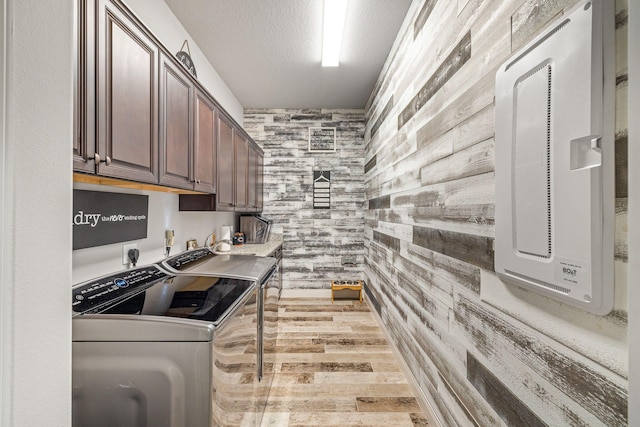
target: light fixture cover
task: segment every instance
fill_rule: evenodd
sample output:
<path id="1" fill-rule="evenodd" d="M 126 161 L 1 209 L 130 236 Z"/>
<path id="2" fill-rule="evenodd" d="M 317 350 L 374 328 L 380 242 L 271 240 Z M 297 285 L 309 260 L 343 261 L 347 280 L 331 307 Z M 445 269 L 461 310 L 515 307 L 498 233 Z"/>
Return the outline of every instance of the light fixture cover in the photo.
<path id="1" fill-rule="evenodd" d="M 348 0 L 324 0 L 324 7 L 323 43 L 322 66 L 329 67 L 334 67 L 339 65 L 341 47 Z"/>

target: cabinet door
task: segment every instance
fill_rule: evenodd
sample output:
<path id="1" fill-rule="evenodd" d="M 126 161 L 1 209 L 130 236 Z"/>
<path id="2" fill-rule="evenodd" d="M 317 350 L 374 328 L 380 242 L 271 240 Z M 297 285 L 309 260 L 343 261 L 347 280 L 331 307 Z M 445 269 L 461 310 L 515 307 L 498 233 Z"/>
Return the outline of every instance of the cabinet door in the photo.
<path id="1" fill-rule="evenodd" d="M 262 152 L 258 151 L 257 156 L 257 171 L 256 194 L 256 212 L 262 212 L 264 205 L 264 156 Z"/>
<path id="2" fill-rule="evenodd" d="M 160 176 L 159 183 L 168 186 L 189 189 L 193 189 L 191 162 L 193 145 L 191 132 L 193 119 L 193 85 L 182 68 L 180 68 L 165 56 L 161 55 L 159 96 L 160 102 L 159 118 L 160 124 L 159 158 L 160 170 Z"/>
<path id="3" fill-rule="evenodd" d="M 247 206 L 249 211 L 256 211 L 257 207 L 257 179 L 258 157 L 258 152 L 257 147 L 250 143 L 249 147 L 248 168 L 247 191 Z"/>
<path id="4" fill-rule="evenodd" d="M 219 112 L 217 121 L 218 129 L 218 142 L 217 140 L 218 153 L 216 209 L 230 211 L 234 210 L 235 203 L 234 202 L 235 171 L 234 162 L 234 126 L 232 121 L 223 114 Z"/>
<path id="5" fill-rule="evenodd" d="M 157 153 L 158 139 L 158 48 L 150 37 L 140 28 L 114 3 L 108 0 L 99 0 L 99 8 L 97 16 L 97 80 L 98 102 L 97 110 L 98 130 L 98 154 L 105 163 L 100 163 L 96 170 L 98 174 L 143 182 L 158 183 L 158 157 Z"/>
<path id="6" fill-rule="evenodd" d="M 93 159 L 95 152 L 95 17 L 95 1 L 81 0 L 78 2 L 77 27 L 77 45 L 74 89 L 75 87 L 74 118 L 73 166 L 74 171 L 95 173 L 95 164 Z"/>
<path id="7" fill-rule="evenodd" d="M 247 187 L 248 183 L 249 165 L 249 147 L 248 140 L 238 132 L 235 133 L 235 164 L 236 168 L 235 177 L 236 181 L 235 190 L 235 203 L 236 211 L 246 211 L 248 208 Z"/>
<path id="8" fill-rule="evenodd" d="M 216 121 L 217 115 L 216 109 L 213 103 L 206 94 L 198 90 L 196 93 L 196 113 L 194 159 L 194 175 L 195 179 L 194 190 L 212 193 L 216 193 L 217 149 Z"/>

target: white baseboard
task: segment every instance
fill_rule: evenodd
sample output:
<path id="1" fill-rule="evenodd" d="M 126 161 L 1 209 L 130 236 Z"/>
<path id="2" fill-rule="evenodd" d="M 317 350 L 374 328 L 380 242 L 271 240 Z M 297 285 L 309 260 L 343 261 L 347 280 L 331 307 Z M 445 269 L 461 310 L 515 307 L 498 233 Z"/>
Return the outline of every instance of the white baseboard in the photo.
<path id="1" fill-rule="evenodd" d="M 331 289 L 283 289 L 281 294 L 281 298 L 312 298 L 331 299 Z"/>

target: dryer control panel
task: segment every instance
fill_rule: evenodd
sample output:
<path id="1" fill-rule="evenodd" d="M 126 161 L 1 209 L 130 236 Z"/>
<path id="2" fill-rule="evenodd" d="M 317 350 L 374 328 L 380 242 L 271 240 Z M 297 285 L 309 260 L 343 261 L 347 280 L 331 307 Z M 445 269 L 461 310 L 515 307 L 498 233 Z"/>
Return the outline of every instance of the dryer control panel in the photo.
<path id="1" fill-rule="evenodd" d="M 114 303 L 131 297 L 143 291 L 159 281 L 170 276 L 154 265 L 150 265 L 132 269 L 101 277 L 75 286 L 72 290 L 72 307 L 75 315 L 86 313 L 97 313 L 103 308 Z"/>

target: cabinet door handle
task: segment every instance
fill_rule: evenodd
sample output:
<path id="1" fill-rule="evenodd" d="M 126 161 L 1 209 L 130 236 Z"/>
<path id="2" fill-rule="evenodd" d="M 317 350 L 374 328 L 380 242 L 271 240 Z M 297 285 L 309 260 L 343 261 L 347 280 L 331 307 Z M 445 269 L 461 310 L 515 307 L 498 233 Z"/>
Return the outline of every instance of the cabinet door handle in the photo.
<path id="1" fill-rule="evenodd" d="M 86 159 L 89 160 L 94 160 L 94 162 L 97 166 L 100 163 L 105 163 L 107 166 L 111 164 L 111 158 L 108 156 L 107 155 L 105 160 L 102 160 L 100 155 L 97 152 L 96 154 L 95 152 L 94 157 L 90 157 Z"/>

